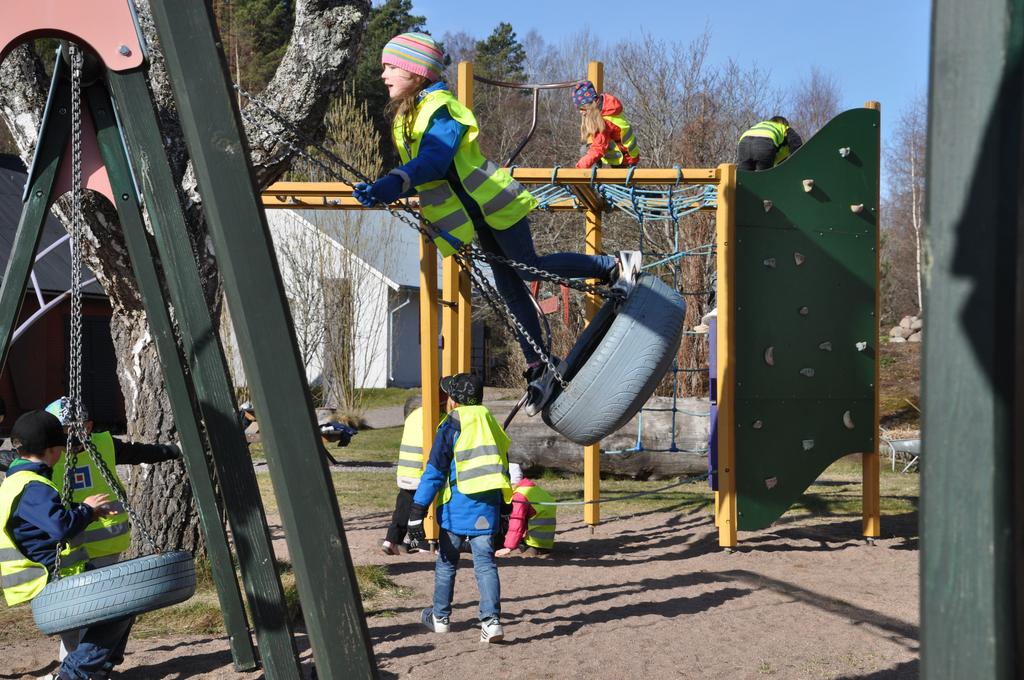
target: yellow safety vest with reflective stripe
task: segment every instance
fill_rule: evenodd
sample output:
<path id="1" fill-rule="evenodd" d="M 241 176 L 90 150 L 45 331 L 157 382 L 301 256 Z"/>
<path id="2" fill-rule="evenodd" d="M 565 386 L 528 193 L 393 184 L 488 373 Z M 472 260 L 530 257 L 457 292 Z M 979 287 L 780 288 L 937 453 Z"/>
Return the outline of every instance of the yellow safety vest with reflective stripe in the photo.
<path id="1" fill-rule="evenodd" d="M 407 137 L 402 117 L 395 117 L 392 129 L 393 140 L 404 164 L 417 157 L 422 139 L 435 112 L 442 107 L 446 107 L 453 119 L 467 127 L 455 154 L 454 163 L 459 180 L 469 197 L 476 202 L 485 221 L 490 227 L 500 230 L 508 228 L 517 223 L 539 204 L 537 200 L 505 170 L 482 155 L 477 140 L 479 130 L 474 114 L 444 88 L 426 93 L 417 103 L 412 128 Z M 472 241 L 475 231 L 474 226 L 465 208 L 447 179 L 439 179 L 415 186 L 419 196 L 422 214 L 439 234 L 433 239 L 443 257 L 451 255 L 463 245 Z"/>
<path id="2" fill-rule="evenodd" d="M 777 165 L 787 158 L 790 152 L 788 143 L 786 143 L 786 134 L 789 127 L 783 124 L 770 121 L 762 121 L 743 133 L 740 138 L 741 140 L 746 137 L 762 137 L 769 138 L 773 143 L 777 149 L 776 153 L 773 159 L 773 166 Z"/>
<path id="3" fill-rule="evenodd" d="M 511 440 L 486 407 L 482 406 L 460 406 L 448 414 L 447 418 L 456 418 L 460 425 L 460 433 L 456 440 L 454 450 L 456 481 L 459 491 L 466 495 L 500 489 L 506 502 L 511 498 L 511 486 L 509 482 L 507 453 Z M 447 503 L 451 496 L 451 483 L 445 489 L 441 503 Z"/>
<path id="4" fill-rule="evenodd" d="M 620 140 L 617 144 L 614 139 L 609 143 L 601 160 L 603 164 L 611 166 L 618 166 L 622 164 L 624 157 L 620 144 L 631 158 L 639 158 L 639 149 L 629 121 L 623 114 L 602 116 L 605 120 L 612 123 L 620 129 Z"/>
<path id="5" fill-rule="evenodd" d="M 533 516 L 528 518 L 527 531 L 524 541 L 527 545 L 548 550 L 553 549 L 556 526 L 556 507 L 554 498 L 542 488 L 535 486 L 518 486 L 513 493 L 523 495 L 530 503 L 535 512 Z"/>
<path id="6" fill-rule="evenodd" d="M 398 478 L 406 477 L 416 479 L 420 478 L 423 472 L 423 451 L 422 447 L 423 435 L 423 407 L 418 407 L 408 415 L 405 421 L 399 452 L 396 474 Z"/>
<path id="7" fill-rule="evenodd" d="M 72 501 L 81 503 L 89 496 L 101 493 L 107 493 L 111 499 L 110 507 L 117 510 L 117 514 L 96 519 L 88 525 L 85 531 L 72 539 L 72 545 L 84 545 L 93 564 L 98 567 L 116 563 L 120 554 L 129 548 L 131 541 L 131 527 L 128 514 L 117 498 L 115 491 L 105 481 L 88 452 L 82 451 L 77 456 Z M 92 433 L 91 440 L 114 479 L 120 484 L 117 474 L 113 439 L 109 432 Z M 52 479 L 58 488 L 63 488 L 66 452 L 54 467 Z"/>
<path id="8" fill-rule="evenodd" d="M 37 482 L 50 486 L 59 494 L 53 482 L 30 470 L 11 472 L 0 486 L 0 581 L 7 606 L 13 606 L 30 600 L 40 593 L 49 581 L 49 575 L 45 566 L 26 557 L 16 545 L 7 524 L 28 483 Z M 66 546 L 61 552 L 61 577 L 83 572 L 88 558 L 82 547 Z"/>

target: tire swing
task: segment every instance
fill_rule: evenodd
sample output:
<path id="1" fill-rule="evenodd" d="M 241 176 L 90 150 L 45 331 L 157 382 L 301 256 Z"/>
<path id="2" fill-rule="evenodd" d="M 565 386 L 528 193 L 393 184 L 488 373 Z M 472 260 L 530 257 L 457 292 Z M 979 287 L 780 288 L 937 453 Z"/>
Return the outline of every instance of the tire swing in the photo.
<path id="1" fill-rule="evenodd" d="M 82 54 L 80 48 L 72 47 L 72 221 L 70 239 L 72 250 L 69 390 L 70 404 L 67 456 L 62 497 L 65 507 L 71 502 L 77 455 L 76 442 L 82 442 L 95 466 L 140 531 L 148 546 L 155 553 L 66 577 L 59 578 L 60 546 L 53 578 L 31 602 L 35 624 L 45 635 L 53 635 L 135 615 L 183 602 L 194 594 L 196 585 L 194 557 L 186 551 L 157 553 L 154 540 L 131 508 L 124 489 L 105 464 L 85 429 L 81 405 L 82 344 L 81 333 L 81 255 L 82 229 L 81 100 L 80 93 Z"/>
<path id="2" fill-rule="evenodd" d="M 654 275 L 642 274 L 624 301 L 608 300 L 583 332 L 566 359 L 563 374 L 568 384 L 564 389 L 556 383 L 552 397 L 542 412 L 546 424 L 577 444 L 592 445 L 621 428 L 635 415 L 651 396 L 676 355 L 682 336 L 686 306 L 680 295 Z"/>

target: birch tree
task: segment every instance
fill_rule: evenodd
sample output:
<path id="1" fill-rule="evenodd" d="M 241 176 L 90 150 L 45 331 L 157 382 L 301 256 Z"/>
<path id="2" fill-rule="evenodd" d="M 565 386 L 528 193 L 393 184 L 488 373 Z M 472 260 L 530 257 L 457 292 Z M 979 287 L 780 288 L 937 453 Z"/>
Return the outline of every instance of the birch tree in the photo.
<path id="1" fill-rule="evenodd" d="M 306 139 L 322 140 L 324 114 L 332 95 L 354 61 L 369 11 L 369 0 L 295 0 L 293 33 L 279 65 L 259 98 L 278 112 L 284 122 L 274 119 L 257 106 L 247 104 L 244 119 L 257 185 L 265 188 L 287 169 L 297 147 Z M 107 294 L 113 310 L 111 331 L 118 361 L 118 376 L 126 401 L 129 438 L 138 441 L 174 441 L 174 425 L 155 344 L 149 333 L 137 284 L 134 280 L 115 211 L 104 201 L 93 196 L 85 202 L 85 263 L 96 275 Z M 188 232 L 215 324 L 219 322 L 220 287 L 217 260 L 208 240 L 202 200 L 190 165 L 148 0 L 135 0 L 140 24 L 149 48 L 150 60 L 147 74 L 168 157 L 184 209 Z M 132 502 L 162 548 L 202 551 L 202 539 L 184 466 L 178 462 L 163 463 L 157 472 L 148 466 L 132 476 L 128 489 Z M 13 50 L 0 67 L 0 117 L 6 124 L 25 163 L 31 160 L 49 86 L 42 61 L 29 44 Z M 53 211 L 67 224 L 68 210 L 59 202 Z"/>

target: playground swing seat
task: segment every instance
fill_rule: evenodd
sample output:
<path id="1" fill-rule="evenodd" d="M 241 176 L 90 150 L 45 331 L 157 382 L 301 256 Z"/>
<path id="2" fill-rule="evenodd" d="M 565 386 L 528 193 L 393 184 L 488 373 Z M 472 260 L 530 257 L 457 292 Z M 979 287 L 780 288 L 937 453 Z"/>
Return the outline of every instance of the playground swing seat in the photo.
<path id="1" fill-rule="evenodd" d="M 555 383 L 552 395 L 541 413 L 547 425 L 575 443 L 590 446 L 623 427 L 646 403 L 669 368 L 681 342 L 686 306 L 680 294 L 652 274 L 641 274 L 624 300 L 608 299 L 581 335 L 563 363 L 566 386 Z"/>
<path id="2" fill-rule="evenodd" d="M 139 529 L 153 553 L 132 559 L 61 578 L 59 564 L 62 544 L 58 544 L 58 558 L 51 579 L 31 601 L 34 622 L 42 633 L 52 635 L 129 617 L 182 602 L 195 593 L 196 581 L 194 558 L 188 551 L 159 552 L 152 537 L 131 508 L 125 491 L 97 450 L 86 430 L 81 408 L 82 344 L 81 274 L 82 210 L 81 134 L 72 137 L 72 223 L 70 231 L 72 252 L 69 393 L 71 401 L 69 431 L 69 444 L 76 440 L 82 443 L 95 468 Z M 80 90 L 83 57 L 80 49 L 71 47 L 73 126 L 81 131 Z M 72 500 L 78 451 L 77 446 L 67 448 L 62 500 L 66 506 Z M 82 539 L 81 533 L 72 543 Z"/>

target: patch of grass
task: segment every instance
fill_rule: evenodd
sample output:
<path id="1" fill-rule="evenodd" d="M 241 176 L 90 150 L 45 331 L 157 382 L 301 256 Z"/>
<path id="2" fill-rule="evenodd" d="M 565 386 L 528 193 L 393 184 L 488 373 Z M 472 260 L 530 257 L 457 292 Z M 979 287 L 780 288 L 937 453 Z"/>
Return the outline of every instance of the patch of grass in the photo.
<path id="1" fill-rule="evenodd" d="M 410 396 L 417 396 L 421 393 L 419 388 L 366 388 L 358 390 L 357 400 L 363 410 L 389 406 L 402 406 Z"/>
<path id="2" fill-rule="evenodd" d="M 362 461 L 396 463 L 403 430 L 402 426 L 395 427 L 363 430 L 354 436 L 347 447 L 329 446 L 328 450 L 332 456 L 340 461 Z"/>

